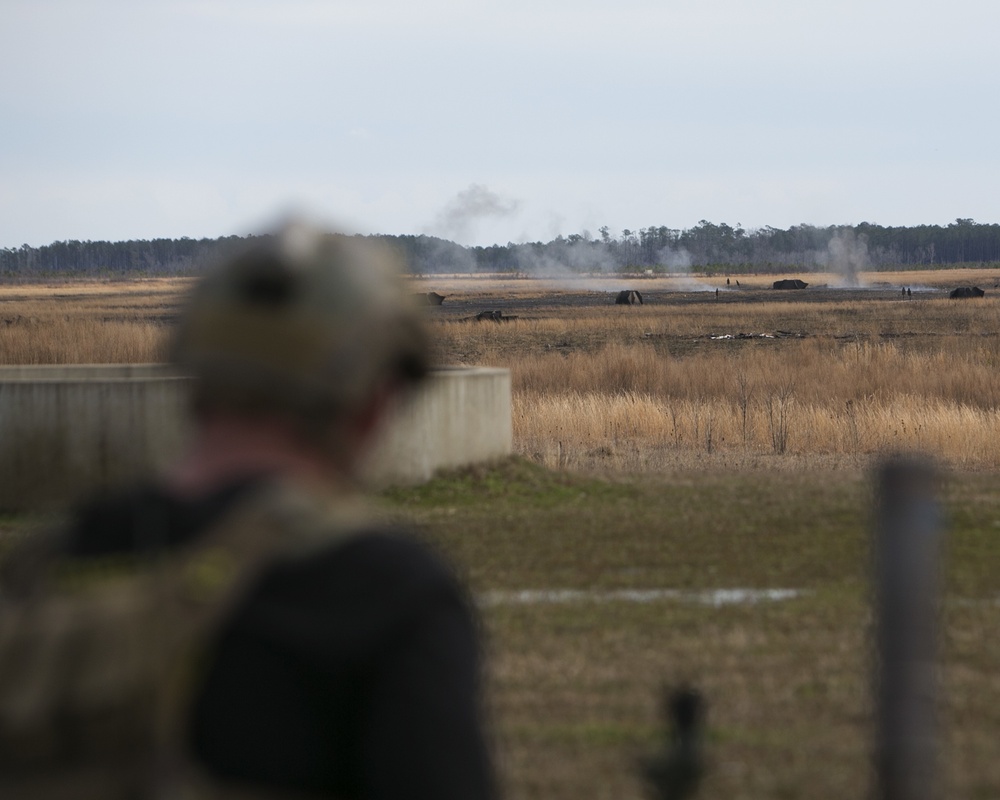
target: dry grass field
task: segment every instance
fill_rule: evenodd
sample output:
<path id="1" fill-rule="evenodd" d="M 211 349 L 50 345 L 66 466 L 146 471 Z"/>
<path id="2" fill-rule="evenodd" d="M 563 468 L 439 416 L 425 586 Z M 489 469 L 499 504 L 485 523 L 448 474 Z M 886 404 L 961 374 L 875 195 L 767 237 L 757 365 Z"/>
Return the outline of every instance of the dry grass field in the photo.
<path id="1" fill-rule="evenodd" d="M 0 364 L 106 363 L 148 363 L 164 360 L 168 325 L 177 315 L 180 301 L 191 281 L 185 279 L 145 279 L 129 282 L 59 282 L 0 286 Z"/>
<path id="2" fill-rule="evenodd" d="M 879 273 L 863 276 L 861 288 L 843 288 L 833 275 L 804 275 L 811 287 L 801 291 L 770 290 L 771 277 L 717 278 L 568 278 L 564 281 L 456 276 L 413 279 L 414 291 L 436 291 L 447 296 L 443 305 L 426 309 L 436 332 L 439 363 L 508 366 L 513 374 L 516 451 L 546 466 L 635 472 L 696 465 L 799 464 L 803 461 L 862 463 L 874 453 L 919 449 L 960 468 L 1000 468 L 1000 292 L 991 291 L 1000 273 L 969 271 Z M 58 284 L 0 287 L 0 360 L 4 363 L 118 363 L 162 360 L 168 330 L 188 280 L 153 279 L 127 283 Z M 968 283 L 989 289 L 982 300 L 948 300 L 947 289 Z M 645 296 L 643 306 L 615 306 L 611 300 L 620 288 L 637 288 Z M 503 322 L 474 320 L 483 311 L 500 312 Z"/>
<path id="3" fill-rule="evenodd" d="M 414 279 L 412 291 L 446 294 L 444 305 L 428 308 L 440 363 L 507 365 L 513 373 L 516 458 L 504 464 L 443 476 L 427 485 L 385 492 L 387 513 L 404 517 L 453 560 L 479 601 L 488 656 L 488 704 L 505 796 L 518 800 L 634 799 L 644 795 L 635 764 L 662 740 L 655 704 L 661 686 L 692 682 L 709 698 L 705 798 L 839 798 L 863 796 L 871 785 L 871 742 L 869 569 L 870 467 L 884 452 L 926 451 L 951 468 L 941 492 L 949 527 L 941 621 L 940 797 L 999 798 L 1000 652 L 994 630 L 1000 625 L 1000 492 L 995 485 L 1000 459 L 997 407 L 1000 402 L 1000 273 L 950 271 L 869 275 L 863 288 L 838 288 L 835 276 L 803 275 L 813 285 L 802 291 L 774 292 L 770 277 L 730 279 L 630 278 L 553 281 L 443 277 Z M 0 287 L 0 361 L 7 363 L 159 361 L 186 281 Z M 737 590 L 792 590 L 784 601 L 742 602 Z M 948 300 L 947 289 L 973 283 L 988 290 L 982 300 Z M 643 306 L 614 306 L 613 295 L 625 287 L 643 292 Z M 482 311 L 499 311 L 503 322 L 474 320 Z"/>
<path id="4" fill-rule="evenodd" d="M 643 471 L 706 463 L 714 465 L 801 464 L 802 459 L 862 463 L 873 454 L 899 450 L 927 451 L 962 469 L 1000 467 L 997 407 L 1000 397 L 1000 305 L 991 290 L 999 275 L 967 271 L 872 274 L 862 288 L 837 288 L 834 276 L 805 276 L 821 286 L 783 292 L 770 289 L 771 278 L 729 279 L 698 280 L 687 278 L 569 280 L 560 286 L 541 286 L 535 281 L 509 281 L 476 291 L 468 279 L 423 281 L 448 299 L 429 313 L 438 321 L 440 360 L 451 363 L 485 363 L 510 367 L 513 373 L 517 451 L 548 466 L 607 470 Z M 976 301 L 948 300 L 947 289 L 968 284 L 987 286 L 987 297 Z M 645 295 L 643 306 L 615 306 L 610 302 L 617 288 L 637 288 Z M 472 321 L 483 310 L 500 310 L 504 323 Z"/>

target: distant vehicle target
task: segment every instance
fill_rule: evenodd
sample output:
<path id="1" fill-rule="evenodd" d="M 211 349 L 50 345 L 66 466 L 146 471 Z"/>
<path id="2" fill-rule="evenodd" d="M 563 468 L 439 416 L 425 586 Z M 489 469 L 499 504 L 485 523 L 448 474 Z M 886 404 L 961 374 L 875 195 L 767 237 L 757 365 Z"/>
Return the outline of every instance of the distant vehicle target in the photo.
<path id="1" fill-rule="evenodd" d="M 643 300 L 640 292 L 633 290 L 622 290 L 617 295 L 615 301 L 615 305 L 630 305 L 643 304 Z"/>
<path id="2" fill-rule="evenodd" d="M 780 279 L 773 282 L 773 289 L 780 290 L 805 289 L 809 284 L 799 279 Z"/>
<path id="3" fill-rule="evenodd" d="M 973 298 L 982 297 L 985 295 L 985 291 L 978 287 L 973 286 L 971 287 L 957 287 L 948 295 L 952 299 Z"/>

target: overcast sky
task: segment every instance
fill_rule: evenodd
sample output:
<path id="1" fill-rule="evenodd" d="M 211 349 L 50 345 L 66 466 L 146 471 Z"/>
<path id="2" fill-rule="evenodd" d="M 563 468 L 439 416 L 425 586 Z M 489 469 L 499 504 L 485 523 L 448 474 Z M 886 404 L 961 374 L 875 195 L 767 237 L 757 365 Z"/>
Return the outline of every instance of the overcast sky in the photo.
<path id="1" fill-rule="evenodd" d="M 702 219 L 746 227 L 872 223 L 886 225 L 946 224 L 959 217 L 1000 223 L 1000 71 L 997 61 L 1000 3 L 995 0 L 603 0 L 196 0 L 0 0 L 0 248 L 70 239 L 195 238 L 254 232 L 293 211 L 358 233 L 435 234 L 469 245 L 541 240 L 608 227 L 612 233 L 649 226 L 692 227 Z"/>

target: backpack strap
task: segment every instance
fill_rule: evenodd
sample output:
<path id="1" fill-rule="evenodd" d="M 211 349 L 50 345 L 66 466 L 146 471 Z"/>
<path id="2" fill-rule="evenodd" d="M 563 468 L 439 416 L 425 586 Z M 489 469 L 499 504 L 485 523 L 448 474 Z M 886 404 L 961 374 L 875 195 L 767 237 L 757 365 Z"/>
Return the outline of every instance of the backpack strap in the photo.
<path id="1" fill-rule="evenodd" d="M 280 563 L 304 559 L 335 546 L 370 527 L 372 518 L 366 505 L 357 495 L 314 495 L 283 482 L 267 485 L 239 505 L 187 552 L 172 562 L 158 565 L 154 583 L 160 609 L 183 618 L 162 625 L 161 640 L 157 643 L 165 673 L 157 685 L 163 688 L 158 702 L 157 727 L 161 747 L 176 753 L 180 750 L 187 728 L 194 695 L 210 642 L 223 622 L 229 618 L 265 570 Z M 183 642 L 168 636 L 167 631 L 177 631 Z"/>
<path id="2" fill-rule="evenodd" d="M 307 558 L 360 532 L 371 520 L 362 502 L 354 496 L 314 494 L 281 482 L 264 486 L 236 506 L 222 521 L 189 545 L 157 553 L 132 565 L 102 564 L 97 570 L 65 571 L 63 563 L 47 555 L 29 560 L 34 571 L 24 600 L 0 609 L 0 794 L 27 798 L 139 798 L 264 797 L 264 793 L 216 784 L 193 762 L 185 740 L 194 697 L 213 636 L 268 567 L 281 561 Z M 149 518 L 139 524 L 155 526 L 163 521 Z"/>

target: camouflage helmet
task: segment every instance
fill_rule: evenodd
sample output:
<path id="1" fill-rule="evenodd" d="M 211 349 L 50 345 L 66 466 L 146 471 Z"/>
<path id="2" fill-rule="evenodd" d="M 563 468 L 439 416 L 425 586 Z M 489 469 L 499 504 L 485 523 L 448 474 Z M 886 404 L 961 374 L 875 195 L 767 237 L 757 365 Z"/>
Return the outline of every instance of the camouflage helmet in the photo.
<path id="1" fill-rule="evenodd" d="M 389 251 L 366 240 L 328 233 L 303 224 L 290 224 L 276 234 L 255 238 L 247 248 L 217 264 L 194 288 L 173 341 L 172 361 L 196 379 L 196 405 L 251 412 L 275 411 L 313 418 L 327 417 L 360 407 L 382 381 L 416 382 L 428 369 L 428 342 L 420 316 Z"/>

